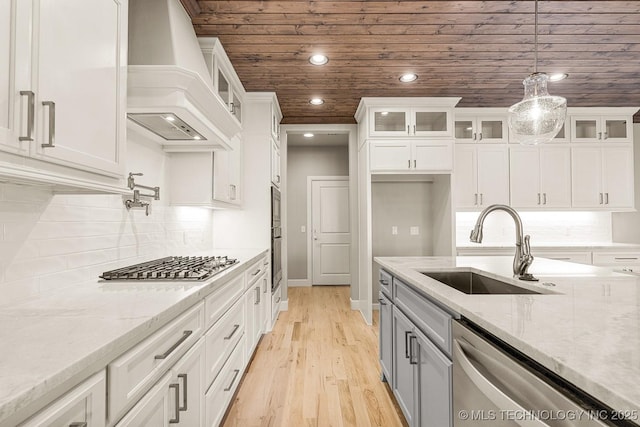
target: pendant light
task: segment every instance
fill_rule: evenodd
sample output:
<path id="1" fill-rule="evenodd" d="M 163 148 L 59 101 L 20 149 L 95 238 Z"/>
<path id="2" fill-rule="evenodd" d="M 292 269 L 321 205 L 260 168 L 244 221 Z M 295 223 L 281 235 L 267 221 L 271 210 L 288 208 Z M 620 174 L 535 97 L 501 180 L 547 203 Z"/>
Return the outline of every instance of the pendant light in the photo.
<path id="1" fill-rule="evenodd" d="M 534 44 L 535 48 L 534 67 L 534 72 L 523 81 L 524 89 L 524 99 L 508 108 L 508 124 L 511 138 L 523 145 L 532 145 L 549 142 L 554 138 L 563 126 L 566 116 L 566 99 L 562 97 L 549 95 L 547 88 L 549 78 L 547 74 L 537 71 L 538 48 L 538 0 L 535 0 L 535 35 Z"/>

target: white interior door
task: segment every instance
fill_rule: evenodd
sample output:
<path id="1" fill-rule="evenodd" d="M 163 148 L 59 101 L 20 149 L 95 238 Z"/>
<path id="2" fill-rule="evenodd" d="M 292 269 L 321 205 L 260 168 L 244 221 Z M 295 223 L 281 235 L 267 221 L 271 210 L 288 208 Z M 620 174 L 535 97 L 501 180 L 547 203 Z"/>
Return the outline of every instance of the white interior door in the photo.
<path id="1" fill-rule="evenodd" d="M 311 197 L 312 255 L 312 285 L 349 285 L 351 280 L 350 269 L 350 249 L 351 235 L 349 223 L 349 187 L 347 178 L 338 180 L 312 180 Z"/>

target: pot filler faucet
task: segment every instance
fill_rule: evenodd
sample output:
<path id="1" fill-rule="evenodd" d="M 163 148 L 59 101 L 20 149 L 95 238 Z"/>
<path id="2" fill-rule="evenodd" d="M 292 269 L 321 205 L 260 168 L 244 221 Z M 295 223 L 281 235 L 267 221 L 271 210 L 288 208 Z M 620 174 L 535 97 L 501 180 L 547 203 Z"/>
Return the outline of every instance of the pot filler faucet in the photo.
<path id="1" fill-rule="evenodd" d="M 539 280 L 527 271 L 534 258 L 530 252 L 530 235 L 525 235 L 523 239 L 523 227 L 521 219 L 517 212 L 509 206 L 500 204 L 495 204 L 487 207 L 480 214 L 474 228 L 471 232 L 470 238 L 471 242 L 482 243 L 483 232 L 482 231 L 484 221 L 488 214 L 496 210 L 501 210 L 507 212 L 514 220 L 516 228 L 516 247 L 513 265 L 513 270 L 514 276 L 518 276 L 519 280 L 532 281 Z"/>

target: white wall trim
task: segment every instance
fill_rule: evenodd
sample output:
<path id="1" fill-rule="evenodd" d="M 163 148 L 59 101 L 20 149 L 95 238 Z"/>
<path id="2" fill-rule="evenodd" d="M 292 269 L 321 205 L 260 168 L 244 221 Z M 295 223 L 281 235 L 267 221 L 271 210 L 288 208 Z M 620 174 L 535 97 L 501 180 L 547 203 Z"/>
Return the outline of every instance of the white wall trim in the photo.
<path id="1" fill-rule="evenodd" d="M 356 300 L 350 299 L 350 302 L 351 310 L 355 310 L 360 311 L 360 306 L 361 302 L 360 300 Z"/>
<path id="2" fill-rule="evenodd" d="M 378 303 L 373 303 L 372 306 L 372 310 L 374 311 L 379 310 L 379 308 L 380 304 Z"/>
<path id="3" fill-rule="evenodd" d="M 311 287 L 312 285 L 310 279 L 288 279 L 287 284 L 288 287 Z"/>
<path id="4" fill-rule="evenodd" d="M 280 302 L 280 306 L 279 311 L 288 311 L 288 300 L 285 300 Z"/>

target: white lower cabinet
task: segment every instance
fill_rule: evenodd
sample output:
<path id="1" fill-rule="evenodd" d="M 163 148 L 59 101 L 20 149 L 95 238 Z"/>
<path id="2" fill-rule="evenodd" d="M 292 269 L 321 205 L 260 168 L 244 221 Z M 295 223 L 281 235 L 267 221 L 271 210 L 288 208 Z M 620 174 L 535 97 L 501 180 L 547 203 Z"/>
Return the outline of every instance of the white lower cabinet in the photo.
<path id="1" fill-rule="evenodd" d="M 237 345 L 223 367 L 221 372 L 207 391 L 205 395 L 205 405 L 206 409 L 205 422 L 205 426 L 210 427 L 217 427 L 221 421 L 240 381 L 245 368 L 244 346 L 243 337 Z"/>
<path id="2" fill-rule="evenodd" d="M 176 364 L 173 368 L 162 377 L 126 415 L 123 419 L 116 424 L 117 427 L 136 427 L 141 426 L 156 427 L 173 425 L 188 427 L 198 427 L 203 425 L 204 415 L 203 405 L 204 381 L 204 347 L 202 338 Z"/>
<path id="3" fill-rule="evenodd" d="M 244 304 L 244 300 L 238 300 L 218 322 L 206 332 L 205 336 L 206 350 L 206 376 L 207 386 L 215 380 L 229 356 L 245 333 Z"/>
<path id="4" fill-rule="evenodd" d="M 383 378 L 391 385 L 393 384 L 393 378 L 391 374 L 392 370 L 393 352 L 393 343 L 392 339 L 393 335 L 393 328 L 392 307 L 391 302 L 381 291 L 379 294 L 379 339 L 380 343 L 379 348 L 379 356 Z"/>
<path id="5" fill-rule="evenodd" d="M 89 378 L 56 401 L 19 426 L 24 427 L 59 426 L 74 426 L 101 427 L 105 426 L 106 414 L 106 375 L 104 370 Z"/>

